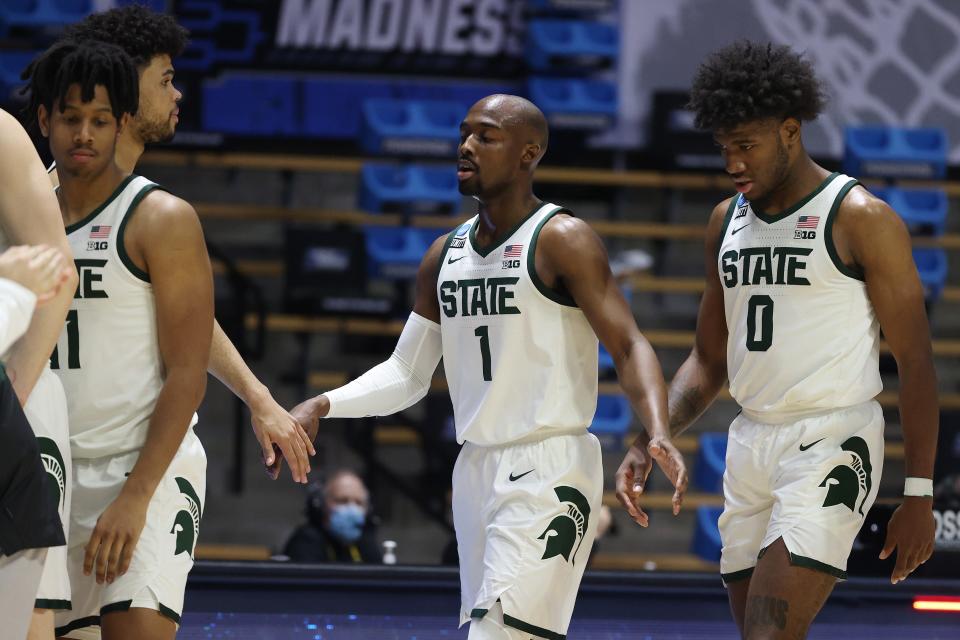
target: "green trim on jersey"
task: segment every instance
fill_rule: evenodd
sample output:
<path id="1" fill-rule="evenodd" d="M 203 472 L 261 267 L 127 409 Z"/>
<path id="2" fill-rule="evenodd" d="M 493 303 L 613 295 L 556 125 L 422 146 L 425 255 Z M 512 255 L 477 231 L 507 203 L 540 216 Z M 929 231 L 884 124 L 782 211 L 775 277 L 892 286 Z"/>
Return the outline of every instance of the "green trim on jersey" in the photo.
<path id="1" fill-rule="evenodd" d="M 66 634 L 78 629 L 93 626 L 100 626 L 100 616 L 95 615 L 76 619 L 63 626 L 55 628 L 55 636 L 59 638 L 66 635 Z"/>
<path id="2" fill-rule="evenodd" d="M 530 633 L 541 638 L 548 640 L 565 640 L 566 636 L 526 622 L 504 613 L 503 618 L 504 624 L 526 633 Z"/>
<path id="3" fill-rule="evenodd" d="M 164 616 L 170 619 L 179 625 L 181 621 L 181 616 L 177 612 L 159 602 L 159 613 Z"/>
<path id="4" fill-rule="evenodd" d="M 150 279 L 149 274 L 138 267 L 131 259 L 126 251 L 125 246 L 124 237 L 126 226 L 136 208 L 146 195 L 152 191 L 160 187 L 155 184 L 148 184 L 143 187 L 130 204 L 121 221 L 117 235 L 117 251 L 121 261 L 130 273 L 139 279 L 150 284 Z"/>
<path id="5" fill-rule="evenodd" d="M 739 581 L 751 577 L 756 567 L 750 567 L 750 568 L 728 573 L 721 573 L 721 579 L 726 584 Z"/>
<path id="6" fill-rule="evenodd" d="M 72 610 L 72 604 L 70 600 L 60 599 L 47 599 L 39 598 L 35 600 L 35 609 L 60 610 Z"/>
<path id="7" fill-rule="evenodd" d="M 847 573 L 846 571 L 833 566 L 808 557 L 798 555 L 788 551 L 789 555 L 789 560 L 792 565 L 807 568 L 821 572 L 843 580 L 847 579 Z"/>
<path id="8" fill-rule="evenodd" d="M 87 225 L 119 196 L 130 182 L 138 176 L 131 174 L 125 178 L 108 198 L 83 219 L 75 223 L 68 225 L 65 229 L 65 233 L 68 235 L 81 228 Z"/>
<path id="9" fill-rule="evenodd" d="M 738 195 L 732 198 L 725 215 L 716 249 L 716 260 L 719 261 L 720 251 L 728 228 L 733 217 L 733 215 L 741 196 Z"/>
<path id="10" fill-rule="evenodd" d="M 533 232 L 527 252 L 527 268 L 528 274 L 532 282 L 540 293 L 550 300 L 562 305 L 576 308 L 578 306 L 571 296 L 559 292 L 549 287 L 544 283 L 536 272 L 535 261 L 536 246 L 538 241 L 541 230 L 547 222 L 559 213 L 568 210 L 558 206 L 543 218 Z"/>
<path id="11" fill-rule="evenodd" d="M 477 228 L 479 225 L 479 216 L 476 224 L 472 225 L 469 234 L 469 238 L 471 245 L 476 253 L 485 258 L 491 253 L 502 245 L 531 217 L 545 205 L 544 201 L 538 201 L 538 204 L 527 214 L 520 220 L 507 232 L 489 246 L 483 249 L 478 248 L 476 238 Z"/>
<path id="12" fill-rule="evenodd" d="M 812 192 L 796 203 L 782 212 L 777 214 L 761 214 L 755 211 L 754 212 L 757 219 L 767 224 L 773 224 L 778 222 L 795 213 L 826 188 L 841 173 L 837 172 L 833 172 L 826 178 Z"/>
<path id="13" fill-rule="evenodd" d="M 107 613 L 116 612 L 124 612 L 130 610 L 132 603 L 132 599 L 121 601 L 108 604 L 101 607 L 100 612 L 101 617 Z"/>
<path id="14" fill-rule="evenodd" d="M 0 382 L 2 382 L 7 379 L 7 376 L 5 366 L 3 362 L 0 362 Z"/>
<path id="15" fill-rule="evenodd" d="M 827 216 L 824 228 L 824 240 L 827 251 L 835 267 L 843 274 L 854 279 L 865 282 L 865 275 L 862 269 L 851 268 L 842 261 L 836 248 L 833 238 L 833 225 L 840 206 L 843 200 L 852 188 L 859 184 L 857 180 L 852 180 L 840 189 Z"/>
<path id="16" fill-rule="evenodd" d="M 470 226 L 469 223 L 464 223 L 452 230 L 448 235 L 439 258 L 439 263 L 438 274 L 440 269 L 442 269 L 444 259 L 454 239 L 459 231 L 466 227 Z"/>
<path id="17" fill-rule="evenodd" d="M 470 618 L 483 619 L 488 612 L 488 609 L 482 608 L 475 608 L 471 610 L 470 614 Z"/>

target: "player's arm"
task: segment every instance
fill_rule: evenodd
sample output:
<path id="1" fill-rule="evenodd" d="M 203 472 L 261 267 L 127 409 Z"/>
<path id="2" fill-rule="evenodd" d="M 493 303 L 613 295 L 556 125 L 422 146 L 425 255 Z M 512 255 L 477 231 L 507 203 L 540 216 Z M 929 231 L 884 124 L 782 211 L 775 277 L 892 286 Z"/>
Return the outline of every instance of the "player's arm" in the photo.
<path id="1" fill-rule="evenodd" d="M 112 579 L 126 571 L 145 521 L 148 505 L 157 487 L 183 440 L 192 418 L 204 395 L 213 321 L 213 291 L 212 274 L 199 219 L 189 203 L 162 191 L 154 191 L 146 196 L 130 220 L 125 240 L 131 259 L 149 274 L 155 297 L 158 341 L 165 374 L 163 385 L 150 420 L 145 444 L 119 495 L 100 517 L 88 544 L 84 565 L 85 574 L 92 570 L 94 557 L 98 556 L 96 573 L 98 582 Z"/>
<path id="2" fill-rule="evenodd" d="M 542 229 L 536 249 L 535 264 L 538 275 L 548 286 L 565 288 L 582 311 L 599 339 L 613 358 L 620 384 L 644 427 L 650 443 L 650 452 L 675 486 L 674 513 L 678 513 L 687 482 L 686 469 L 681 455 L 670 442 L 665 384 L 661 368 L 653 348 L 637 327 L 635 319 L 610 270 L 607 253 L 600 239 L 587 223 L 571 216 L 561 214 L 551 219 Z M 646 520 L 641 512 L 636 517 Z"/>
<path id="3" fill-rule="evenodd" d="M 21 403 L 25 403 L 49 358 L 61 332 L 78 280 L 58 204 L 41 161 L 25 131 L 12 116 L 0 109 L 0 174 L 2 181 L 0 192 L 0 222 L 11 244 L 44 245 L 55 247 L 63 254 L 65 263 L 63 281 L 52 298 L 34 313 L 29 329 L 14 346 L 6 363 L 7 369 Z"/>
<path id="4" fill-rule="evenodd" d="M 924 294 L 912 255 L 909 233 L 899 216 L 884 202 L 860 188 L 853 188 L 842 203 L 834 229 L 836 242 L 842 258 L 846 246 L 853 262 L 863 270 L 869 297 L 878 317 L 885 338 L 897 362 L 900 383 L 899 403 L 904 440 L 906 477 L 932 479 L 936 450 L 939 415 L 936 374 L 933 362 L 929 325 L 924 305 Z M 881 557 L 886 558 L 897 548 L 897 560 L 891 581 L 896 582 L 905 578 L 932 554 L 936 524 L 932 514 L 932 497 L 906 497 L 892 517 L 887 529 L 887 537 Z"/>
<path id="5" fill-rule="evenodd" d="M 440 311 L 437 295 L 437 282 L 440 260 L 447 237 L 440 237 L 433 243 L 422 259 L 417 275 L 414 308 L 403 329 L 396 348 L 390 358 L 348 384 L 302 402 L 291 411 L 292 415 L 314 435 L 319 429 L 318 420 L 325 417 L 349 418 L 390 415 L 413 405 L 428 393 L 433 374 L 441 358 Z"/>
<path id="6" fill-rule="evenodd" d="M 668 405 L 670 438 L 679 435 L 700 415 L 714 399 L 727 378 L 725 355 L 727 332 L 722 296 L 716 263 L 717 245 L 729 199 L 715 207 L 708 223 L 705 247 L 705 290 L 700 306 L 694 347 L 690 355 L 675 375 L 668 389 Z M 631 446 L 616 473 L 617 497 L 637 523 L 646 526 L 647 518 L 638 504 L 653 463 L 649 449 L 649 436 L 642 432 Z"/>
<path id="7" fill-rule="evenodd" d="M 669 422 L 671 436 L 677 436 L 687 429 L 712 403 L 727 380 L 726 350 L 728 337 L 722 287 L 718 272 L 717 255 L 724 218 L 729 204 L 728 200 L 717 205 L 711 215 L 706 232 L 705 251 L 705 288 L 698 313 L 695 341 L 692 351 L 675 375 L 668 389 Z"/>
<path id="8" fill-rule="evenodd" d="M 281 460 L 286 459 L 290 466 L 291 475 L 295 481 L 305 483 L 310 469 L 309 456 L 315 454 L 312 440 L 294 418 L 276 402 L 268 389 L 249 368 L 236 348 L 222 329 L 218 322 L 214 320 L 208 371 L 248 406 L 251 414 L 251 424 L 262 450 L 263 459 L 269 474 L 275 479 L 279 475 Z M 282 455 L 275 456 L 274 443 Z"/>
<path id="9" fill-rule="evenodd" d="M 54 296 L 57 288 L 63 281 L 66 263 L 60 251 L 52 247 L 38 246 L 17 246 L 5 250 L 0 256 L 0 353 L 6 352 L 27 330 L 36 307 L 43 304 Z"/>

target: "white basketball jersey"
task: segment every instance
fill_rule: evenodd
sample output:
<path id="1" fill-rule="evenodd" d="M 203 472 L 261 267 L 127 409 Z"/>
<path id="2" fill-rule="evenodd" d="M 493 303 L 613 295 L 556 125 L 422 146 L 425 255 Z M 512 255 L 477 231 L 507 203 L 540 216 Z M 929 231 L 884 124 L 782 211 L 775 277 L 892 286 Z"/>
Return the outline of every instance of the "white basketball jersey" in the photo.
<path id="1" fill-rule="evenodd" d="M 539 430 L 566 430 L 589 427 L 596 409 L 598 370 L 598 340 L 584 315 L 571 298 L 548 288 L 537 276 L 534 261 L 536 244 L 541 227 L 562 209 L 554 204 L 541 204 L 525 218 L 497 245 L 478 250 L 476 242 L 477 216 L 449 234 L 441 258 L 437 289 L 440 308 L 444 367 L 451 395 L 458 441 L 486 445 L 498 445 L 512 442 Z"/>
<path id="2" fill-rule="evenodd" d="M 124 228 L 140 201 L 158 185 L 142 177 L 130 175 L 107 200 L 84 219 L 67 227 L 66 232 L 79 274 L 79 284 L 50 365 L 63 382 L 68 404 L 72 455 L 78 458 L 93 458 L 127 452 L 140 448 L 145 441 L 149 422 L 165 378 L 158 340 L 155 299 L 149 277 L 131 261 L 123 246 Z"/>
<path id="3" fill-rule="evenodd" d="M 842 263 L 833 244 L 832 225 L 841 202 L 857 181 L 835 172 L 807 197 L 779 215 L 758 217 L 742 194 L 733 200 L 726 214 L 718 254 L 719 275 L 723 291 L 728 332 L 727 361 L 731 393 L 747 415 L 760 422 L 777 423 L 820 412 L 856 405 L 874 397 L 883 389 L 878 366 L 879 325 L 862 276 Z"/>

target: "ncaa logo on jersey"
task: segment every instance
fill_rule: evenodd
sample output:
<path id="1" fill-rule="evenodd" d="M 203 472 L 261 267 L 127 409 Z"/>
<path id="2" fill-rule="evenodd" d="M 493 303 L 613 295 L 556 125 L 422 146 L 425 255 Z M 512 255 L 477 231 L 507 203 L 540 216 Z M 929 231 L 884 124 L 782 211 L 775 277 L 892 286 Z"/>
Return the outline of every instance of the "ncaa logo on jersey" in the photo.
<path id="1" fill-rule="evenodd" d="M 738 204 L 736 213 L 734 217 L 734 220 L 742 218 L 746 216 L 749 203 L 740 195 L 740 201 Z"/>

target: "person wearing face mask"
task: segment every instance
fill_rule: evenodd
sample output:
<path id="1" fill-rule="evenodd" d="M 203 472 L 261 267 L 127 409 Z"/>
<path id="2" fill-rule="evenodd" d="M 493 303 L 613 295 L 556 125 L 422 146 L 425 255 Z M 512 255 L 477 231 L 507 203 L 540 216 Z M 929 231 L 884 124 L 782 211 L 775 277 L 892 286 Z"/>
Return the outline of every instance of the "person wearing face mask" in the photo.
<path id="1" fill-rule="evenodd" d="M 382 556 L 369 522 L 369 492 L 361 479 L 355 472 L 348 470 L 338 470 L 324 484 L 314 483 L 309 486 L 305 512 L 309 521 L 297 528 L 286 543 L 284 552 L 292 561 L 312 563 L 339 562 L 368 563 L 382 563 Z"/>

